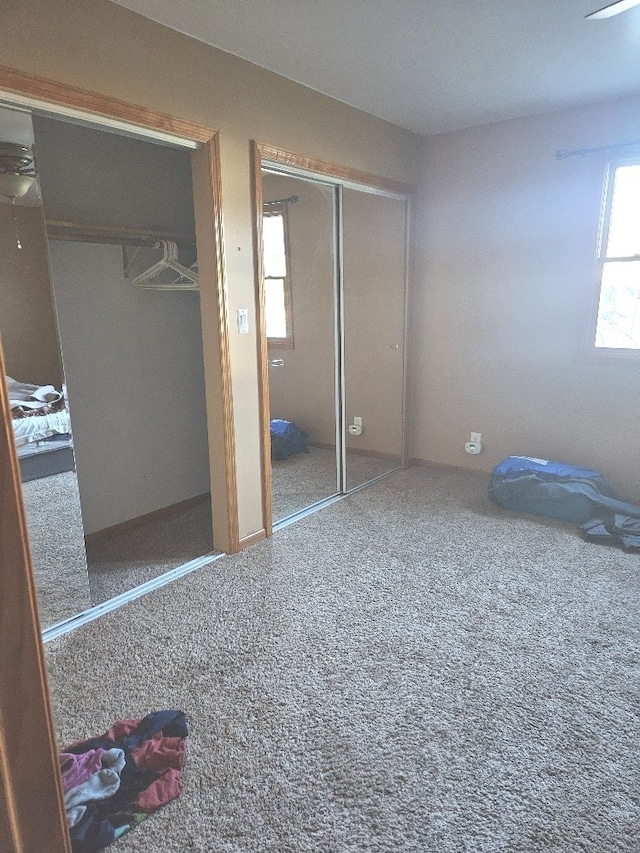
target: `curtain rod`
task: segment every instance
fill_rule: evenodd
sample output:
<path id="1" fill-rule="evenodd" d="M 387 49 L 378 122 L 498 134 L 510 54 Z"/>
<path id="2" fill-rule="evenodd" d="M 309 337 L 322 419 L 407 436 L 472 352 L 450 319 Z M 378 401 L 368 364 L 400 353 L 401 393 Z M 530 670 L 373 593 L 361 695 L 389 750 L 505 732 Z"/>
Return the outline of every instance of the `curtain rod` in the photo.
<path id="1" fill-rule="evenodd" d="M 284 199 L 265 201 L 263 202 L 263 206 L 270 206 L 282 204 L 286 204 L 290 203 L 292 204 L 298 202 L 299 198 L 296 194 Z"/>
<path id="2" fill-rule="evenodd" d="M 632 147 L 640 147 L 640 140 L 630 142 L 598 147 L 573 150 L 557 150 L 555 154 L 556 159 L 561 160 L 573 156 L 579 156 L 583 157 L 589 154 L 601 152 L 605 152 Z"/>

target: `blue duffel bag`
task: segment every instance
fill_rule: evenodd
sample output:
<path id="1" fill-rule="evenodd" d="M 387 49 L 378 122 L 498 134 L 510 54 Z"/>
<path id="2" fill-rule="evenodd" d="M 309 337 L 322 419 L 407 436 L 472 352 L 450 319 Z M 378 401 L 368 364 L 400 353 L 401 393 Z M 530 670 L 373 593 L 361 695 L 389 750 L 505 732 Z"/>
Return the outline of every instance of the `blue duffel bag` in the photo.
<path id="1" fill-rule="evenodd" d="M 581 524 L 606 512 L 640 515 L 640 508 L 620 500 L 604 477 L 596 471 L 554 461 L 521 456 L 510 456 L 497 465 L 491 474 L 489 486 L 489 495 L 494 502 L 507 509 L 540 515 Z"/>
<path id="2" fill-rule="evenodd" d="M 277 460 L 283 460 L 297 453 L 309 453 L 308 444 L 308 434 L 293 423 L 289 421 L 281 419 L 271 419 L 270 424 L 271 448 L 272 459 Z"/>

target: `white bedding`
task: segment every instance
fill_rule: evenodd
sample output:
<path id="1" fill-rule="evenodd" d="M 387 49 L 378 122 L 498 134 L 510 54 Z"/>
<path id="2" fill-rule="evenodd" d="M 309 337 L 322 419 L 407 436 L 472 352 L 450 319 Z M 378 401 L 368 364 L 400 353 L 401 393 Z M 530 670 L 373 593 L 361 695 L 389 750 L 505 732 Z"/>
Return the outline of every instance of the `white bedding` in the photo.
<path id="1" fill-rule="evenodd" d="M 16 381 L 7 375 L 6 379 L 9 392 L 10 408 L 36 409 L 48 405 L 59 402 L 62 398 L 62 392 L 58 391 L 51 385 L 40 386 Z"/>
<path id="2" fill-rule="evenodd" d="M 47 438 L 57 434 L 66 434 L 71 432 L 70 416 L 66 410 L 51 414 L 27 417 L 16 419 L 12 421 L 17 448 L 18 447 Z"/>

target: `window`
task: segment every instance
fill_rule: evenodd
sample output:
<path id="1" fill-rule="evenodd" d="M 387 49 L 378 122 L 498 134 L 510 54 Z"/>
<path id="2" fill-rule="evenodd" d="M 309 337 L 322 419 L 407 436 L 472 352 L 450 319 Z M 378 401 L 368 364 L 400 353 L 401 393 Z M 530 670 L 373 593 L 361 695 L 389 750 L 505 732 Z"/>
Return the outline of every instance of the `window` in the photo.
<path id="1" fill-rule="evenodd" d="M 293 348 L 290 269 L 288 253 L 288 242 L 286 205 L 271 205 L 263 213 L 263 248 L 265 316 L 266 334 L 269 346 Z"/>
<path id="2" fill-rule="evenodd" d="M 603 221 L 599 253 L 600 273 L 600 289 L 595 341 L 595 347 L 640 351 L 640 161 L 611 165 L 605 199 Z"/>

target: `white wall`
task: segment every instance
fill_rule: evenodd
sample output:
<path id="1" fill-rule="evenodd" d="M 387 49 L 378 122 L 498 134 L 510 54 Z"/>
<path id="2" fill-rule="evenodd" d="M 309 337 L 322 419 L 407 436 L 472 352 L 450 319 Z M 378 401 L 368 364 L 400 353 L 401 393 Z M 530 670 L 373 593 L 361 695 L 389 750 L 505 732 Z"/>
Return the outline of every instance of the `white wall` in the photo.
<path id="1" fill-rule="evenodd" d="M 416 279 L 416 300 L 413 313 L 412 408 L 412 455 L 421 459 L 488 471 L 503 457 L 515 453 L 555 459 L 600 469 L 627 498 L 640 501 L 640 361 L 598 358 L 586 341 L 594 325 L 595 257 L 606 154 L 556 160 L 555 150 L 588 148 L 637 140 L 640 136 L 640 96 L 636 97 L 445 134 L 425 141 L 422 184 L 418 207 Z M 479 456 L 467 456 L 462 448 L 471 430 L 482 432 L 485 451 Z"/>
<path id="2" fill-rule="evenodd" d="M 209 491 L 209 479 L 202 350 L 198 294 L 135 289 L 123 275 L 122 249 L 118 246 L 50 241 L 50 257 L 69 398 L 84 523 L 86 534 Z"/>

